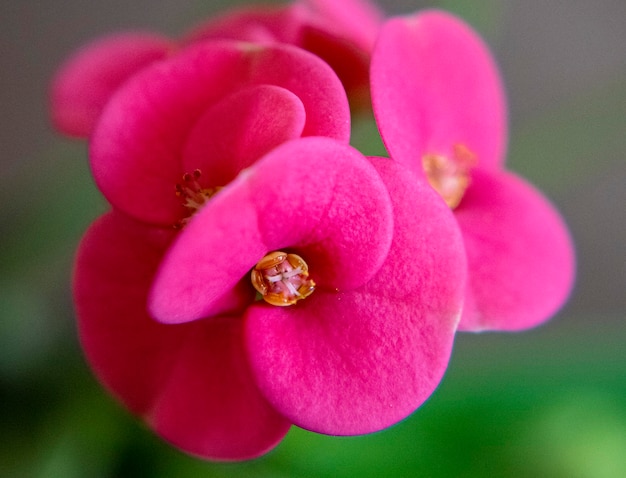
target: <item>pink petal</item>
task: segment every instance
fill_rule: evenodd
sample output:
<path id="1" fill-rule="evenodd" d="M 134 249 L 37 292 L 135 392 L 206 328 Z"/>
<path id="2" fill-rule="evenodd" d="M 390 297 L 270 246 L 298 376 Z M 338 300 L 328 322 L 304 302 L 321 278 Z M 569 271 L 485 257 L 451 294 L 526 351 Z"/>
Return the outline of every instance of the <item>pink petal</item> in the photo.
<path id="1" fill-rule="evenodd" d="M 331 2 L 324 0 L 305 0 L 288 5 L 272 7 L 264 6 L 255 6 L 238 8 L 205 22 L 191 32 L 185 40 L 186 44 L 207 39 L 229 38 L 257 42 L 267 42 L 291 44 L 312 52 L 330 65 L 340 78 L 350 98 L 352 104 L 358 106 L 369 105 L 369 59 L 382 19 L 382 14 L 374 5 L 362 0 L 348 0 L 340 2 Z"/>
<path id="2" fill-rule="evenodd" d="M 372 50 L 383 20 L 383 13 L 374 4 L 364 0 L 301 0 L 295 4 L 310 12 L 302 23 L 299 39 L 295 44 L 317 55 L 329 64 L 338 75 L 348 94 L 351 105 L 356 109 L 371 108 L 369 85 L 369 67 Z"/>
<path id="3" fill-rule="evenodd" d="M 165 37 L 150 33 L 132 32 L 113 35 L 101 38 L 83 47 L 66 60 L 54 77 L 50 93 L 50 113 L 53 124 L 60 131 L 70 136 L 87 137 L 91 132 L 105 105 L 111 96 L 130 76 L 150 64 L 166 57 L 174 43 Z"/>
<path id="4" fill-rule="evenodd" d="M 203 22 L 193 29 L 182 41 L 186 44 L 197 42 L 209 39 L 228 39 L 255 42 L 280 42 L 293 44 L 297 41 L 298 33 L 303 17 L 307 16 L 305 11 L 300 7 L 295 5 L 267 6 L 252 5 L 231 9 L 222 14 Z"/>
<path id="5" fill-rule="evenodd" d="M 326 138 L 308 138 L 292 142 L 271 153 L 249 179 L 259 217 L 259 227 L 269 251 L 291 246 L 298 249 L 308 263 L 310 272 L 320 287 L 335 290 L 350 290 L 366 283 L 375 275 L 387 256 L 393 235 L 393 213 L 388 192 L 380 176 L 362 154 L 351 147 Z M 281 182 L 275 187 L 278 178 Z"/>
<path id="6" fill-rule="evenodd" d="M 350 42 L 355 48 L 369 53 L 372 49 L 383 19 L 383 14 L 374 4 L 364 0 L 344 0 L 340 2 L 325 0 L 301 0 L 289 5 L 275 6 L 248 6 L 232 9 L 221 15 L 213 17 L 194 28 L 184 39 L 185 44 L 210 39 L 232 39 L 256 42 L 280 42 L 301 46 L 300 29 L 304 26 L 315 26 L 323 29 L 337 40 Z"/>
<path id="7" fill-rule="evenodd" d="M 332 0 L 300 0 L 298 3 L 312 10 L 318 17 L 321 23 L 326 25 L 329 31 L 348 40 L 360 49 L 368 53 L 372 50 L 384 17 L 383 12 L 373 3 L 366 0 L 344 0 L 340 1 Z"/>
<path id="8" fill-rule="evenodd" d="M 177 357 L 171 371 L 147 420 L 163 438 L 187 452 L 207 459 L 218 460 L 241 460 L 255 458 L 267 452 L 278 444 L 290 428 L 290 423 L 273 409 L 260 394 L 253 381 L 243 346 L 242 321 L 237 317 L 224 317 L 215 320 L 194 322 Z"/>
<path id="9" fill-rule="evenodd" d="M 392 158 L 410 166 L 421 173 L 421 158 L 426 154 L 451 155 L 454 145 L 463 145 L 477 156 L 479 168 L 493 169 L 503 162 L 506 139 L 506 112 L 504 94 L 500 78 L 492 57 L 483 41 L 465 23 L 445 12 L 428 11 L 407 17 L 391 19 L 383 27 L 372 58 L 371 81 L 373 107 L 382 138 Z"/>
<path id="10" fill-rule="evenodd" d="M 337 34 L 337 30 L 329 30 L 328 25 L 306 24 L 302 28 L 298 45 L 306 50 L 311 52 L 323 59 L 333 69 L 340 79 L 349 97 L 351 107 L 358 109 L 370 108 L 369 77 L 369 66 L 370 58 L 369 53 L 359 48 L 349 39 Z"/>
<path id="11" fill-rule="evenodd" d="M 469 263 L 469 300 L 461 321 L 460 328 L 468 331 L 491 330 L 518 330 L 536 326 L 553 315 L 566 299 L 571 289 L 574 276 L 574 258 L 573 247 L 566 227 L 557 211 L 537 190 L 516 176 L 506 173 L 491 174 L 478 170 L 473 173 L 472 183 L 455 214 L 463 232 Z"/>
<path id="12" fill-rule="evenodd" d="M 164 259 L 151 296 L 150 309 L 159 320 L 170 323 L 183 322 L 214 314 L 215 300 L 232 289 L 243 278 L 248 278 L 251 268 L 269 252 L 286 249 L 302 256 L 308 264 L 310 274 L 320 288 L 349 290 L 362 285 L 374 275 L 386 257 L 392 235 L 392 212 L 387 192 L 378 174 L 360 153 L 348 146 L 327 138 L 306 138 L 285 143 L 246 170 L 199 211 L 185 228 Z"/>
<path id="13" fill-rule="evenodd" d="M 394 238 L 387 261 L 363 288 L 343 293 L 318 291 L 292 308 L 281 308 L 264 305 L 253 305 L 246 315 L 246 338 L 251 364 L 261 391 L 276 408 L 298 426 L 321 433 L 347 435 L 373 432 L 394 424 L 411 413 L 430 396 L 442 378 L 450 356 L 456 326 L 460 317 L 465 284 L 466 266 L 461 236 L 452 214 L 428 185 L 420 181 L 389 160 L 375 159 L 374 163 L 389 187 L 394 207 Z"/>
<path id="14" fill-rule="evenodd" d="M 172 365 L 172 358 L 178 351 L 186 329 L 168 327 L 154 321 L 148 314 L 146 308 L 146 297 L 156 269 L 173 236 L 173 231 L 150 228 L 130 220 L 118 213 L 110 213 L 101 218 L 91 226 L 81 243 L 77 255 L 74 278 L 74 293 L 81 343 L 93 370 L 110 391 L 135 413 L 142 414 L 149 409 Z"/>
<path id="15" fill-rule="evenodd" d="M 256 160 L 278 145 L 301 135 L 306 121 L 306 113 L 303 105 L 298 97 L 284 88 L 268 85 L 262 85 L 240 90 L 227 97 L 208 110 L 197 122 L 188 137 L 183 154 L 183 170 L 188 171 L 200 169 L 207 182 L 203 186 L 208 187 L 222 186 L 232 181 L 241 170 L 252 165 Z"/>
<path id="16" fill-rule="evenodd" d="M 167 62 L 161 62 L 133 77 L 107 105 L 91 143 L 91 164 L 96 181 L 109 201 L 124 212 L 145 221 L 169 226 L 180 220 L 180 206 L 174 194 L 175 184 L 180 182 L 183 172 L 183 154 L 188 135 L 205 112 L 222 99 L 242 89 L 260 85 L 273 85 L 288 90 L 301 100 L 306 112 L 306 120 L 302 134 L 328 136 L 348 143 L 350 126 L 347 100 L 340 83 L 330 68 L 316 57 L 298 49 L 280 46 L 263 46 L 223 41 L 225 42 L 206 42 L 187 49 Z"/>
<path id="17" fill-rule="evenodd" d="M 258 220 L 251 193 L 245 183 L 235 181 L 239 186 L 229 186 L 213 197 L 183 230 L 163 260 L 149 300 L 149 309 L 154 317 L 164 323 L 180 323 L 215 315 L 222 311 L 221 299 L 233 291 L 239 283 L 245 284 L 244 279 L 255 264 L 267 251 L 257 227 Z M 256 293 L 248 281 L 247 286 L 251 303 Z"/>
<path id="18" fill-rule="evenodd" d="M 109 213 L 93 224 L 81 244 L 77 258 L 74 286 L 80 336 L 85 353 L 95 373 L 111 392 L 136 414 L 148 416 L 153 427 L 168 440 L 186 452 L 213 459 L 229 460 L 255 457 L 275 446 L 288 430 L 289 424 L 268 405 L 253 383 L 242 347 L 241 319 L 235 317 L 173 326 L 157 323 L 146 312 L 146 299 L 149 287 L 158 264 L 173 235 L 172 231 L 148 227 L 133 221 L 118 213 Z"/>

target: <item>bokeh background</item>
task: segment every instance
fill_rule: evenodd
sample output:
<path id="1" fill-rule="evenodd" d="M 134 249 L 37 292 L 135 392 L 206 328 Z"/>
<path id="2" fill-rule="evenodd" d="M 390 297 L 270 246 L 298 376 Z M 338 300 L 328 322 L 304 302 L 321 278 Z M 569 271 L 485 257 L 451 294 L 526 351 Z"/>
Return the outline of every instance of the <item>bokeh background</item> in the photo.
<path id="1" fill-rule="evenodd" d="M 146 28 L 177 35 L 203 17 L 244 1 L 178 0 L 88 0 L 4 0 L 0 8 L 0 477 L 349 477 L 358 476 L 623 478 L 626 474 L 626 88 L 626 3 L 622 0 L 499 0 L 379 1 L 389 14 L 439 6 L 460 14 L 485 36 L 499 62 L 508 88 L 511 132 L 509 166 L 545 190 L 564 214 L 577 244 L 578 281 L 570 302 L 549 324 L 521 334 L 459 334 L 446 378 L 431 399 L 409 419 L 388 430 L 367 437 L 343 438 L 320 436 L 294 428 L 283 443 L 266 457 L 244 464 L 210 464 L 190 458 L 165 445 L 103 392 L 84 363 L 76 336 L 69 283 L 73 253 L 82 232 L 106 207 L 89 178 L 85 145 L 59 137 L 49 128 L 46 115 L 46 86 L 56 67 L 73 49 L 96 36 L 116 30 Z"/>

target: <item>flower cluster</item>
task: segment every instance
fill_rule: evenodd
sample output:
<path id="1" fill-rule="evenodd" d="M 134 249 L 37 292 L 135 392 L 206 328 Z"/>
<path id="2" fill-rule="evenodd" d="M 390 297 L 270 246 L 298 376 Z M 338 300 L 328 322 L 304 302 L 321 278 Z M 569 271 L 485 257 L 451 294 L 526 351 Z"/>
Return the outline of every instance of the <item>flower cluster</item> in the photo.
<path id="1" fill-rule="evenodd" d="M 60 68 L 51 88 L 51 117 L 60 132 L 90 139 L 89 158 L 95 182 L 112 207 L 86 232 L 75 259 L 74 292 L 81 343 L 94 372 L 111 393 L 166 440 L 188 453 L 212 460 L 241 460 L 260 456 L 278 444 L 292 425 L 331 435 L 361 435 L 383 429 L 407 417 L 432 394 L 445 372 L 457 330 L 517 330 L 535 326 L 550 317 L 565 300 L 573 279 L 573 251 L 566 228 L 554 208 L 532 187 L 503 168 L 506 120 L 502 85 L 488 50 L 468 26 L 445 12 L 427 11 L 387 20 L 366 1 L 299 0 L 287 6 L 237 9 L 203 23 L 179 40 L 138 32 L 108 36 L 81 49 Z M 349 145 L 351 115 L 373 112 L 390 158 L 367 157 Z"/>

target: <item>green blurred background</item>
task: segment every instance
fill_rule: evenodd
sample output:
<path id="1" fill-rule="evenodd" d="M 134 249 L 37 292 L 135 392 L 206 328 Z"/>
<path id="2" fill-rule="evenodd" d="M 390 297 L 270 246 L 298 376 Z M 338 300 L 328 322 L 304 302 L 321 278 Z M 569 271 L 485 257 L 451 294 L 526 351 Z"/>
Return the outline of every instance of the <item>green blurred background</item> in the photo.
<path id="1" fill-rule="evenodd" d="M 440 6 L 460 14 L 485 36 L 500 63 L 509 93 L 511 130 L 509 166 L 542 188 L 560 208 L 571 228 L 578 250 L 578 281 L 570 302 L 551 322 L 535 330 L 517 334 L 459 334 L 448 373 L 432 398 L 409 419 L 386 431 L 365 437 L 339 438 L 317 435 L 294 428 L 283 443 L 266 457 L 244 464 L 210 464 L 190 458 L 163 444 L 103 392 L 88 370 L 77 342 L 69 286 L 73 252 L 83 231 L 106 207 L 89 178 L 84 144 L 63 139 L 50 130 L 46 116 L 46 86 L 55 68 L 69 52 L 95 36 L 115 30 L 143 28 L 177 34 L 202 17 L 244 1 L 176 0 L 111 0 L 107 2 L 11 0 L 0 3 L 0 174 L 0 477 L 351 477 L 356 476 L 625 478 L 626 474 L 626 161 L 626 3 L 622 0 L 501 0 L 379 1 L 389 13 L 409 12 L 424 7 Z"/>

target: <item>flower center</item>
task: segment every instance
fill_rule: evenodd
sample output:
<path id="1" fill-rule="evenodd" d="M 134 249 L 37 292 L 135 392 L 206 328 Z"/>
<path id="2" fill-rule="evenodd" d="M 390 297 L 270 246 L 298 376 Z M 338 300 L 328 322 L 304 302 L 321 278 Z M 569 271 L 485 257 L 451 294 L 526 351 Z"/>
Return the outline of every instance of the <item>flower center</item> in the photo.
<path id="1" fill-rule="evenodd" d="M 251 273 L 251 282 L 255 289 L 261 294 L 263 299 L 270 304 L 278 306 L 286 306 L 295 304 L 299 300 L 306 298 L 314 291 L 315 283 L 308 276 L 308 266 L 300 256 L 279 251 L 275 251 L 262 258 L 253 269 Z"/>
<path id="2" fill-rule="evenodd" d="M 477 156 L 463 144 L 456 144 L 453 149 L 453 153 L 451 157 L 437 154 L 427 154 L 423 156 L 422 163 L 428 180 L 431 185 L 442 197 L 446 203 L 451 209 L 455 209 L 461 201 L 471 181 L 470 174 L 471 169 L 477 164 Z"/>
<path id="3" fill-rule="evenodd" d="M 180 198 L 183 207 L 187 208 L 187 215 L 175 224 L 173 228 L 180 229 L 185 226 L 192 216 L 212 197 L 223 187 L 202 188 L 198 181 L 202 175 L 200 170 L 196 169 L 191 173 L 186 173 L 182 176 L 183 182 L 175 185 L 176 196 Z"/>

